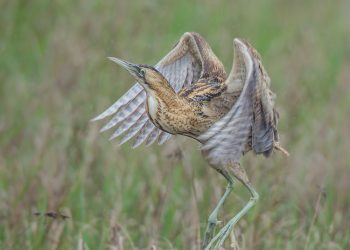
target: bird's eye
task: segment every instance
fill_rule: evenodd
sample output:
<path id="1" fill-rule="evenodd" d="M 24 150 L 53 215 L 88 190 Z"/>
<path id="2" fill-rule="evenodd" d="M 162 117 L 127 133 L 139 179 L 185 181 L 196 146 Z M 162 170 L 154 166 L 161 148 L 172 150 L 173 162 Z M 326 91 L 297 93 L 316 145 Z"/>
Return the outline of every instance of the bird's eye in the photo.
<path id="1" fill-rule="evenodd" d="M 142 69 L 140 71 L 143 76 L 145 75 L 145 71 L 146 70 Z"/>

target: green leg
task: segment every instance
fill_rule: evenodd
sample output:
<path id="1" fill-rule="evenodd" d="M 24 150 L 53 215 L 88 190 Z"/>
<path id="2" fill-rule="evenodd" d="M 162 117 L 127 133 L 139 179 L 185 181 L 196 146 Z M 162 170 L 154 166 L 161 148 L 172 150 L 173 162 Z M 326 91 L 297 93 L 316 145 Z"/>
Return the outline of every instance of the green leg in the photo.
<path id="1" fill-rule="evenodd" d="M 206 229 L 204 241 L 203 243 L 203 247 L 205 248 L 213 236 L 214 229 L 218 222 L 217 218 L 218 216 L 218 212 L 221 207 L 228 196 L 231 192 L 233 188 L 233 182 L 234 181 L 230 180 L 225 192 L 222 197 L 219 201 L 217 205 L 213 211 L 210 215 L 208 219 L 208 224 Z"/>
<path id="2" fill-rule="evenodd" d="M 259 198 L 258 194 L 251 185 L 243 168 L 241 168 L 239 164 L 234 164 L 234 166 L 230 167 L 229 166 L 230 172 L 230 173 L 238 179 L 249 191 L 251 195 L 251 199 L 250 200 L 239 213 L 234 216 L 219 232 L 210 242 L 206 247 L 205 249 L 208 250 L 212 247 L 215 242 L 216 242 L 214 249 L 218 249 L 224 242 L 227 237 L 232 230 L 234 225 L 238 222 L 241 217 L 245 215 L 252 206 L 256 203 Z"/>

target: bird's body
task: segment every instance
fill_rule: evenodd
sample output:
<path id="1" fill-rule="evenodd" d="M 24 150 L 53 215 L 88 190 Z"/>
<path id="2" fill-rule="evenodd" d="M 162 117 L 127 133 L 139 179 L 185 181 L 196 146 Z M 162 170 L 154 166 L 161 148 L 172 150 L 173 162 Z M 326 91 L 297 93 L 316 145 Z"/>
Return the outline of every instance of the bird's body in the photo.
<path id="1" fill-rule="evenodd" d="M 235 99 L 237 99 L 238 94 L 232 97 L 230 101 L 224 96 L 227 88 L 223 83 L 215 82 L 208 83 L 206 82 L 198 82 L 188 87 L 184 88 L 178 93 L 164 93 L 164 90 L 158 94 L 153 95 L 151 94 L 147 97 L 146 110 L 152 122 L 160 129 L 171 134 L 178 134 L 188 136 L 198 140 L 198 136 L 207 131 L 210 126 L 224 116 L 232 105 Z M 164 84 L 168 84 L 166 81 Z"/>
<path id="2" fill-rule="evenodd" d="M 246 41 L 239 39 L 234 40 L 235 55 L 233 67 L 228 77 L 222 64 L 212 51 L 206 41 L 198 34 L 193 32 L 184 34 L 172 51 L 167 55 L 154 67 L 146 65 L 137 65 L 115 58 L 109 58 L 127 69 L 138 82 L 123 96 L 114 104 L 94 120 L 98 120 L 110 115 L 115 114 L 114 118 L 101 130 L 104 131 L 116 125 L 121 124 L 111 138 L 115 138 L 125 132 L 123 143 L 136 135 L 136 140 L 133 146 L 137 146 L 146 141 L 147 146 L 157 140 L 161 144 L 170 138 L 171 134 L 177 134 L 194 138 L 202 144 L 202 153 L 211 165 L 228 180 L 229 186 L 223 197 L 209 218 L 209 222 L 203 246 L 209 249 L 216 240 L 217 246 L 221 245 L 234 224 L 238 221 L 255 202 L 258 196 L 250 184 L 244 171 L 239 165 L 240 158 L 247 151 L 252 150 L 257 154 L 263 154 L 268 157 L 274 149 L 286 152 L 279 144 L 277 129 L 278 114 L 274 107 L 274 95 L 270 88 L 270 79 L 262 65 L 260 57 L 256 50 Z M 235 217 L 213 238 L 213 229 L 216 224 L 217 212 L 231 190 L 234 177 L 241 181 L 248 189 L 252 196 L 251 200 L 241 212 Z"/>

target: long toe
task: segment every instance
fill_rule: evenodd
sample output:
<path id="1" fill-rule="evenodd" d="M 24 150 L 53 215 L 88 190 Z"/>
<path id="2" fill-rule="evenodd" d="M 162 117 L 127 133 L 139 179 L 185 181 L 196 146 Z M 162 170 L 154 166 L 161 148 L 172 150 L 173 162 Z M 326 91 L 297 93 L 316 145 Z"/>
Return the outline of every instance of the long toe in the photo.
<path id="1" fill-rule="evenodd" d="M 221 247 L 226 239 L 229 235 L 233 228 L 234 224 L 235 223 L 230 222 L 224 226 L 215 236 L 216 237 L 212 238 L 208 245 L 205 248 L 205 250 L 210 250 L 214 243 L 216 243 L 214 249 L 219 249 L 219 247 Z"/>
<path id="2" fill-rule="evenodd" d="M 208 220 L 208 223 L 207 228 L 205 234 L 205 238 L 203 244 L 203 248 L 206 249 L 208 248 L 206 248 L 213 237 L 214 231 L 216 226 L 222 223 L 220 222 L 223 222 L 216 219 L 217 216 L 210 216 Z"/>
<path id="3" fill-rule="evenodd" d="M 217 238 L 216 248 L 217 248 L 221 247 L 226 239 L 229 235 L 233 228 L 233 224 L 230 223 L 228 224 L 223 228 L 221 233 L 218 239 Z"/>

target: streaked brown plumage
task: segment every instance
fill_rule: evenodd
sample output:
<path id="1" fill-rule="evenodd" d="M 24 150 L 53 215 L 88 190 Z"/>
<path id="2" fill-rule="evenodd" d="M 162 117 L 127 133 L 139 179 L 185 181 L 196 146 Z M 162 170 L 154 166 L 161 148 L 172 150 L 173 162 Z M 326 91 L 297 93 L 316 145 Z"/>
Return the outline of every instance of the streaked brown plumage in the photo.
<path id="1" fill-rule="evenodd" d="M 123 96 L 114 104 L 93 120 L 98 120 L 110 115 L 115 114 L 114 118 L 101 130 L 104 131 L 118 124 L 121 124 L 111 138 L 114 138 L 125 132 L 122 144 L 136 135 L 135 147 L 146 141 L 147 145 L 151 144 L 158 138 L 160 145 L 170 138 L 170 134 L 179 134 L 194 138 L 202 144 L 202 153 L 211 165 L 228 180 L 229 186 L 223 197 L 211 215 L 205 237 L 203 246 L 209 249 L 216 242 L 216 247 L 221 245 L 234 225 L 256 201 L 258 196 L 252 187 L 245 173 L 244 169 L 239 166 L 239 161 L 242 155 L 251 149 L 257 154 L 263 154 L 268 157 L 274 149 L 287 153 L 279 144 L 277 128 L 278 114 L 274 107 L 275 94 L 270 90 L 270 79 L 262 64 L 260 55 L 247 41 L 240 39 L 234 39 L 234 61 L 231 73 L 227 76 L 224 68 L 207 43 L 199 34 L 191 32 L 183 35 L 175 47 L 155 67 L 134 64 L 115 58 L 109 58 L 127 69 L 138 82 Z M 213 229 L 216 224 L 217 211 L 232 189 L 233 177 L 241 181 L 249 189 L 253 199 L 213 238 Z"/>

